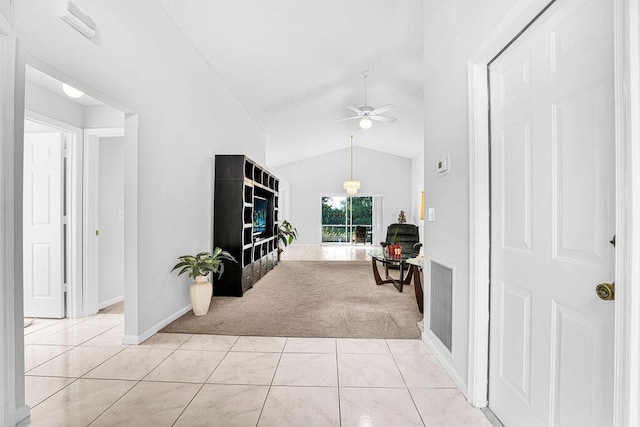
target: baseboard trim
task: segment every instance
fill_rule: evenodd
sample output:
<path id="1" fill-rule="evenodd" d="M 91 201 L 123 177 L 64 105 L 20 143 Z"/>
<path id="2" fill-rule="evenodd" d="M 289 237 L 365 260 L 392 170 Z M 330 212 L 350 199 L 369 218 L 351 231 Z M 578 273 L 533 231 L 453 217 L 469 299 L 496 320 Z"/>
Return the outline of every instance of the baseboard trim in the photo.
<path id="1" fill-rule="evenodd" d="M 142 333 L 138 335 L 123 335 L 122 340 L 122 344 L 132 345 L 136 345 L 140 344 L 148 339 L 157 333 L 161 329 L 180 317 L 188 312 L 192 309 L 192 305 L 188 303 L 188 305 L 175 312 Z"/>
<path id="2" fill-rule="evenodd" d="M 109 306 L 115 304 L 124 300 L 124 295 L 122 295 L 115 298 L 111 299 L 99 304 L 99 310 Z"/>
<path id="3" fill-rule="evenodd" d="M 467 384 L 458 373 L 453 366 L 450 359 L 439 347 L 439 346 L 426 330 L 422 335 L 422 339 L 435 357 L 445 370 L 463 395 L 468 399 Z"/>
<path id="4" fill-rule="evenodd" d="M 28 425 L 24 423 L 30 418 L 30 410 L 31 410 L 30 406 L 26 405 L 16 409 L 15 414 L 15 425 Z"/>

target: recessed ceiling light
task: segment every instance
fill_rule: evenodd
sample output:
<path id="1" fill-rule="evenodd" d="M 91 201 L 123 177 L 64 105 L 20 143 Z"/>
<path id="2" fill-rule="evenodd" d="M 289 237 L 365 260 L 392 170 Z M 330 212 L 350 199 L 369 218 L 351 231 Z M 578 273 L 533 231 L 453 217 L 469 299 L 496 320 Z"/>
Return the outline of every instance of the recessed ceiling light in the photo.
<path id="1" fill-rule="evenodd" d="M 81 98 L 84 94 L 85 93 L 65 83 L 62 83 L 62 88 L 65 94 L 70 97 L 73 98 Z"/>

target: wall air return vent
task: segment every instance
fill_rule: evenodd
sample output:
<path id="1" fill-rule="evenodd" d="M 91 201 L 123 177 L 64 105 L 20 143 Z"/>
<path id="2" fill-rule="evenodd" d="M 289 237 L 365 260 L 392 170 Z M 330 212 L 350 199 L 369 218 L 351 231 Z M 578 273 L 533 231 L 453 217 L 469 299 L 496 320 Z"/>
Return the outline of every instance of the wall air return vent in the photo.
<path id="1" fill-rule="evenodd" d="M 60 18 L 86 37 L 90 39 L 95 35 L 96 29 L 96 24 L 92 17 L 74 3 L 67 0 L 61 0 Z"/>
<path id="2" fill-rule="evenodd" d="M 452 348 L 452 302 L 453 280 L 453 269 L 433 261 L 430 261 L 430 300 L 429 323 L 430 329 L 438 338 L 450 352 Z"/>

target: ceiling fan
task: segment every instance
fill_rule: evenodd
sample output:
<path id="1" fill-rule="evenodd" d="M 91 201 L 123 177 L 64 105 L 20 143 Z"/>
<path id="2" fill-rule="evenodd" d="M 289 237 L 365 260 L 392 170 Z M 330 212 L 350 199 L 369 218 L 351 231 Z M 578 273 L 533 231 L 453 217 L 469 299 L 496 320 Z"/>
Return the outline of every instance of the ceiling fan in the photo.
<path id="1" fill-rule="evenodd" d="M 346 108 L 356 113 L 356 116 L 345 118 L 337 121 L 342 121 L 359 119 L 359 126 L 363 129 L 367 129 L 371 127 L 373 122 L 371 121 L 378 121 L 392 123 L 396 121 L 396 118 L 385 116 L 380 114 L 397 108 L 393 104 L 388 104 L 378 108 L 374 108 L 367 105 L 367 99 L 366 80 L 368 73 L 364 72 L 362 74 L 364 82 L 364 106 L 358 108 L 352 105 L 347 106 Z"/>

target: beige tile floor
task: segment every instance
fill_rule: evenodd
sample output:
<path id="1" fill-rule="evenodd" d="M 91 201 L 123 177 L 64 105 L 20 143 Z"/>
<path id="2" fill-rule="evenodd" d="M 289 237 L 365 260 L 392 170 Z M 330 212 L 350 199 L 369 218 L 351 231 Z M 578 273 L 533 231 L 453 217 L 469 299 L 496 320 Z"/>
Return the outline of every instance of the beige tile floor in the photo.
<path id="1" fill-rule="evenodd" d="M 294 243 L 283 251 L 281 255 L 281 260 L 288 261 L 358 261 L 370 261 L 371 257 L 367 254 L 372 250 L 378 250 L 381 246 L 360 245 L 297 245 Z"/>
<path id="2" fill-rule="evenodd" d="M 24 425 L 42 426 L 294 426 L 491 426 L 482 412 L 470 406 L 421 340 L 250 337 L 176 334 L 157 334 L 139 346 L 121 345 L 123 314 L 99 314 L 88 319 L 38 320 L 25 329 L 26 401 L 32 407 L 31 420 Z"/>

